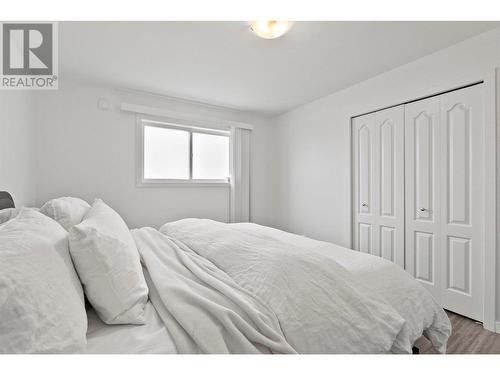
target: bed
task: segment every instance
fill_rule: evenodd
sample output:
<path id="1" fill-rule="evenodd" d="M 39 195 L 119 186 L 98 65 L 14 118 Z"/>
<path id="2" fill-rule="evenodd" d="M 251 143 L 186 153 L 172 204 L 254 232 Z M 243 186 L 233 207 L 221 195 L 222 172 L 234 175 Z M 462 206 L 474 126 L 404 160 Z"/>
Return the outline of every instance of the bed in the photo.
<path id="1" fill-rule="evenodd" d="M 150 300 L 146 306 L 146 324 L 142 325 L 108 325 L 103 322 L 92 307 L 87 308 L 88 326 L 87 335 L 87 346 L 84 353 L 91 354 L 176 354 L 177 351 L 174 343 L 166 328 Z"/>
<path id="2" fill-rule="evenodd" d="M 446 314 L 429 293 L 405 271 L 383 259 L 334 245 L 251 223 L 226 224 L 204 219 L 186 219 L 164 224 L 160 229 L 146 228 L 129 230 L 116 212 L 99 199 L 92 205 L 74 198 L 59 198 L 37 210 L 22 209 L 18 212 L 0 209 L 4 224 L 0 223 L 0 255 L 11 252 L 8 259 L 13 259 L 13 233 L 19 233 L 17 226 L 28 228 L 38 225 L 41 232 L 47 233 L 46 225 L 61 238 L 66 235 L 68 254 L 65 265 L 77 278 L 72 296 L 67 296 L 72 311 L 58 311 L 57 321 L 68 320 L 67 328 L 78 343 L 70 346 L 54 345 L 54 333 L 43 343 L 34 342 L 24 326 L 15 332 L 19 307 L 0 306 L 0 312 L 9 318 L 0 328 L 6 338 L 18 340 L 23 345 L 0 344 L 1 352 L 149 353 L 168 354 L 185 353 L 412 353 L 414 342 L 424 334 L 438 351 L 445 352 L 451 326 Z M 10 272 L 0 272 L 0 305 L 2 296 L 17 271 L 12 265 Z M 46 300 L 35 306 L 26 306 L 26 299 L 17 301 L 27 312 L 40 318 Z M 47 320 L 48 332 L 54 331 L 52 318 Z M 43 281 L 38 279 L 31 284 L 36 290 Z M 47 309 L 47 317 L 54 313 L 53 309 Z M 29 287 L 23 286 L 25 293 L 30 293 Z M 30 283 L 24 278 L 17 283 Z"/>

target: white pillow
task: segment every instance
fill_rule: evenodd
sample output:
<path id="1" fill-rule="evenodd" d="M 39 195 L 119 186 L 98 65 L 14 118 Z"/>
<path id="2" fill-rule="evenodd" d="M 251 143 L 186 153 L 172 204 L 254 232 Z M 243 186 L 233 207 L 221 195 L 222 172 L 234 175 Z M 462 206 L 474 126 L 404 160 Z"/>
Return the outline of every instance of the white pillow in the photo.
<path id="1" fill-rule="evenodd" d="M 2 224 L 12 219 L 18 215 L 20 211 L 20 209 L 16 208 L 6 208 L 8 209 L 4 209 L 0 210 L 0 224 Z"/>
<path id="2" fill-rule="evenodd" d="M 23 208 L 17 217 L 0 226 L 0 353 L 66 353 L 83 351 L 86 346 L 87 319 L 82 288 L 72 264 L 68 248 L 68 234 L 61 226 L 51 219 L 35 210 Z"/>
<path id="3" fill-rule="evenodd" d="M 9 208 L 1 210 L 0 211 L 0 225 L 7 222 L 12 219 L 16 217 L 20 212 L 22 208 Z M 38 208 L 29 208 L 30 210 L 34 210 L 39 212 L 41 210 Z"/>
<path id="4" fill-rule="evenodd" d="M 90 205 L 82 199 L 70 197 L 62 197 L 60 198 L 53 199 L 47 202 L 40 208 L 40 212 L 55 220 L 68 231 L 73 226 L 80 223 L 90 208 Z"/>
<path id="5" fill-rule="evenodd" d="M 88 299 L 102 320 L 108 324 L 145 324 L 144 311 L 148 298 L 148 290 L 140 263 L 140 257 L 134 241 L 127 226 L 121 217 L 101 200 L 97 199 L 81 223 L 71 228 L 69 237 L 70 241 L 70 252 L 83 285 Z"/>

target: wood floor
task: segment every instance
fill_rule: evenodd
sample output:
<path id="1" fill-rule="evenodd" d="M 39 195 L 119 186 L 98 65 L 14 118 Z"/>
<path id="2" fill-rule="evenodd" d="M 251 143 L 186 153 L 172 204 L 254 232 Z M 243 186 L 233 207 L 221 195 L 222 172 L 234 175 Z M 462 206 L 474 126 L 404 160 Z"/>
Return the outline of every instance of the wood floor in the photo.
<path id="1" fill-rule="evenodd" d="M 448 342 L 447 354 L 500 354 L 500 335 L 484 329 L 481 324 L 469 319 L 451 312 L 447 312 L 452 324 L 452 334 Z M 421 354 L 432 354 L 436 353 L 428 340 L 422 337 L 416 342 L 415 346 L 419 349 Z"/>

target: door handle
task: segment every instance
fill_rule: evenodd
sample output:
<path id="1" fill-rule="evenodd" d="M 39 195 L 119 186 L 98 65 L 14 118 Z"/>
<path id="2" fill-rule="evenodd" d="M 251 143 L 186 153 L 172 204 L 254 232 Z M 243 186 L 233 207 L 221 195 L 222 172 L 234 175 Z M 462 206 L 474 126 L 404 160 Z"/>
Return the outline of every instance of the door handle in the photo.
<path id="1" fill-rule="evenodd" d="M 427 209 L 425 208 L 420 208 L 420 211 L 423 212 L 427 211 Z"/>
<path id="2" fill-rule="evenodd" d="M 366 207 L 369 205 L 366 203 L 362 203 L 361 207 L 362 205 L 362 207 Z"/>

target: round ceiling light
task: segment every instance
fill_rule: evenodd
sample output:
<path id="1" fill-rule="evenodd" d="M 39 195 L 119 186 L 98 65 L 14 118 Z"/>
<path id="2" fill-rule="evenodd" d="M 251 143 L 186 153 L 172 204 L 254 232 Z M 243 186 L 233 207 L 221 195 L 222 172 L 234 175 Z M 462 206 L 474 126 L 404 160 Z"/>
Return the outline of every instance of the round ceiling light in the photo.
<path id="1" fill-rule="evenodd" d="M 271 21 L 253 21 L 250 27 L 253 32 L 260 37 L 266 39 L 274 39 L 283 36 L 291 27 L 293 22 L 287 21 L 278 21 L 275 20 Z"/>

